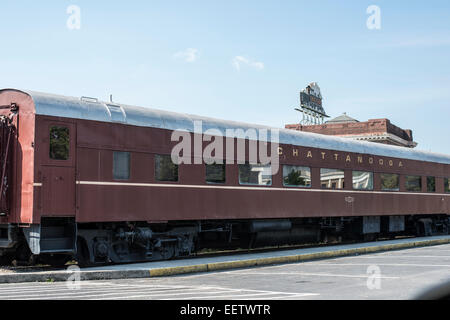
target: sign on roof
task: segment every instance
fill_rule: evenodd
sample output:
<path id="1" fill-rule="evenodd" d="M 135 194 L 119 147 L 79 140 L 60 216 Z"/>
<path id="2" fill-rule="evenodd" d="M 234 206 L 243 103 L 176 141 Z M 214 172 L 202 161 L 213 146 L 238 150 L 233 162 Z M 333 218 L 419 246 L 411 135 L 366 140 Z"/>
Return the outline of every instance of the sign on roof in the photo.
<path id="1" fill-rule="evenodd" d="M 317 124 L 321 124 L 324 122 L 324 118 L 329 118 L 326 114 L 322 104 L 322 100 L 323 100 L 320 88 L 316 82 L 312 82 L 304 89 L 300 93 L 300 109 L 295 109 L 303 113 L 303 118 L 300 124 L 306 125 Z"/>
<path id="2" fill-rule="evenodd" d="M 306 107 L 316 111 L 325 115 L 325 112 L 322 105 L 322 95 L 320 89 L 320 88 L 316 82 L 314 82 L 309 84 L 306 88 L 301 91 L 300 95 L 301 107 Z"/>

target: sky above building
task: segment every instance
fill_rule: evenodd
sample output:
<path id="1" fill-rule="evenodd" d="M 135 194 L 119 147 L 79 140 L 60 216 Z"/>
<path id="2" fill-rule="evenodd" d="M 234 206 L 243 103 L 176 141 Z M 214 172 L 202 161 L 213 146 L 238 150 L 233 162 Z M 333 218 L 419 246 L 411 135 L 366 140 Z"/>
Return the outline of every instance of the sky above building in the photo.
<path id="1" fill-rule="evenodd" d="M 329 0 L 315 1 L 289 0 L 275 1 L 256 0 L 134 1 L 9 1 L 3 0 L 0 9 L 0 32 L 2 43 L 0 54 L 0 87 L 25 89 L 72 96 L 90 96 L 105 100 L 112 94 L 115 102 L 151 107 L 173 111 L 279 127 L 300 121 L 301 115 L 293 109 L 299 105 L 299 91 L 314 80 L 321 86 L 326 113 L 334 117 L 344 112 L 361 121 L 378 118 L 388 118 L 397 126 L 412 129 L 419 149 L 449 154 L 448 129 L 450 117 L 450 4 L 449 0 L 343 1 Z"/>

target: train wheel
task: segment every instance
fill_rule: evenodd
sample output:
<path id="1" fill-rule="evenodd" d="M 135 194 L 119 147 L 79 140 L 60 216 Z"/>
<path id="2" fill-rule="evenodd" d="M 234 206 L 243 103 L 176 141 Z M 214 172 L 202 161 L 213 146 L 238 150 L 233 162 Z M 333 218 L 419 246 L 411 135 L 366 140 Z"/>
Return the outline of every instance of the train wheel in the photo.
<path id="1" fill-rule="evenodd" d="M 33 265 L 35 262 L 35 257 L 30 250 L 28 245 L 27 243 L 23 243 L 19 245 L 13 258 L 12 264 L 16 266 L 26 266 Z"/>
<path id="2" fill-rule="evenodd" d="M 173 245 L 168 245 L 166 246 L 165 246 L 160 249 L 160 253 L 162 257 L 162 259 L 167 260 L 169 260 L 175 257 L 175 246 Z"/>

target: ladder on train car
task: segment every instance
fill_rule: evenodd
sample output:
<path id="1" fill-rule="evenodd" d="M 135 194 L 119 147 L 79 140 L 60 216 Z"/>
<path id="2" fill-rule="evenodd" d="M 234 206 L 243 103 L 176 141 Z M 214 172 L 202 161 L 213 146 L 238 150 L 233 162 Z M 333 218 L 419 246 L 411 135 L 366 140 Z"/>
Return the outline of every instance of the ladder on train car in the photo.
<path id="1" fill-rule="evenodd" d="M 11 163 L 11 158 L 12 140 L 14 136 L 15 132 L 15 128 L 10 117 L 2 116 L 0 120 L 0 175 L 0 216 L 5 216 L 9 214 L 10 208 L 10 200 L 8 196 L 9 192 L 10 182 L 11 177 L 10 173 Z"/>

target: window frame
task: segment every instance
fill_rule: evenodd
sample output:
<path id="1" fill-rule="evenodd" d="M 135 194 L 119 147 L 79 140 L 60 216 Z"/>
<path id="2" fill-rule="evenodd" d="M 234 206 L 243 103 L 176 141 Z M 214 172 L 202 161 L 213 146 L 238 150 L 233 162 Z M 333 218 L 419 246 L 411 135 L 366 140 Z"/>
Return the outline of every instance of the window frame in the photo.
<path id="1" fill-rule="evenodd" d="M 156 182 L 173 183 L 179 183 L 180 181 L 180 165 L 178 164 L 174 164 L 171 158 L 171 155 L 163 154 L 154 154 L 154 158 L 153 156 L 154 162 L 154 179 Z M 177 177 L 176 175 L 177 180 L 159 180 L 157 174 L 157 158 L 159 157 L 168 157 L 173 165 L 177 167 Z"/>
<path id="2" fill-rule="evenodd" d="M 71 161 L 72 157 L 72 150 L 71 127 L 65 124 L 50 123 L 48 129 L 48 135 L 49 139 L 48 144 L 48 159 L 51 161 L 62 163 L 63 162 Z M 52 157 L 52 138 L 51 133 L 54 128 L 56 128 L 63 129 L 61 128 L 67 129 L 68 133 L 68 137 L 67 150 L 68 153 L 67 158 L 63 159 L 59 159 L 55 158 Z"/>
<path id="3" fill-rule="evenodd" d="M 113 180 L 118 181 L 130 181 L 131 179 L 131 175 L 132 157 L 131 152 L 125 151 L 119 151 L 115 150 L 114 152 L 113 150 L 113 157 L 112 174 Z M 128 156 L 128 178 L 123 178 L 125 179 L 120 178 L 117 178 L 115 175 L 115 154 L 127 154 Z"/>
<path id="4" fill-rule="evenodd" d="M 419 193 L 417 192 L 422 192 L 423 189 L 422 176 L 418 175 L 405 175 L 405 177 L 404 182 L 405 180 L 404 187 L 406 192 L 414 192 Z M 413 178 L 419 178 L 417 179 L 420 183 L 420 185 L 419 190 L 408 190 L 408 177 Z"/>
<path id="5" fill-rule="evenodd" d="M 282 183 L 283 187 L 290 188 L 298 188 L 311 189 L 312 187 L 312 169 L 311 167 L 298 165 L 284 164 L 282 170 Z M 285 184 L 285 180 L 284 169 L 287 167 L 298 168 L 307 169 L 309 170 L 310 178 L 309 176 L 310 183 L 309 181 L 309 186 L 303 185 L 291 185 Z"/>
<path id="6" fill-rule="evenodd" d="M 211 164 L 209 164 L 205 163 L 205 181 L 207 184 L 218 185 L 222 185 L 226 184 L 227 179 L 226 178 L 226 166 L 225 162 L 221 164 L 215 162 Z M 220 182 L 208 181 L 208 174 L 207 169 L 208 171 L 208 166 L 222 166 L 223 168 L 223 178 L 224 178 L 222 182 Z"/>
<path id="7" fill-rule="evenodd" d="M 272 172 L 272 166 L 270 165 L 254 164 L 247 163 L 243 164 L 238 164 L 238 181 L 239 185 L 244 186 L 266 187 L 270 187 L 273 186 L 274 180 L 274 176 Z M 245 183 L 241 182 L 241 167 L 245 165 L 252 166 L 258 166 L 264 168 L 270 168 L 271 174 L 270 184 L 260 184 L 254 183 L 256 184 L 250 183 Z"/>
<path id="8" fill-rule="evenodd" d="M 400 192 L 401 188 L 401 175 L 396 173 L 379 173 L 380 185 L 380 190 L 384 192 Z M 383 186 L 383 175 L 397 176 L 398 186 L 398 188 L 394 189 L 384 189 Z"/>
<path id="9" fill-rule="evenodd" d="M 320 168 L 320 173 L 319 171 L 320 176 L 319 176 L 321 188 L 323 190 L 345 190 L 345 169 L 331 168 Z M 342 185 L 341 187 L 337 186 L 336 188 L 328 187 L 329 186 L 323 187 L 322 176 L 323 175 L 322 170 L 328 170 L 341 171 L 343 175 L 342 181 Z M 331 181 L 331 185 L 333 185 L 333 181 L 331 180 L 327 180 L 330 181 Z"/>
<path id="10" fill-rule="evenodd" d="M 375 176 L 374 172 L 370 171 L 352 170 L 352 189 L 356 191 L 374 191 L 375 189 Z M 354 173 L 370 173 L 371 177 L 371 188 L 355 188 L 355 184 L 354 180 L 355 178 Z"/>
<path id="11" fill-rule="evenodd" d="M 437 178 L 434 176 L 426 176 L 426 181 L 427 185 L 426 183 L 427 192 L 430 193 L 436 193 L 437 191 L 437 184 L 436 186 Z M 432 178 L 434 179 L 434 190 L 432 191 L 429 190 L 429 179 Z"/>

